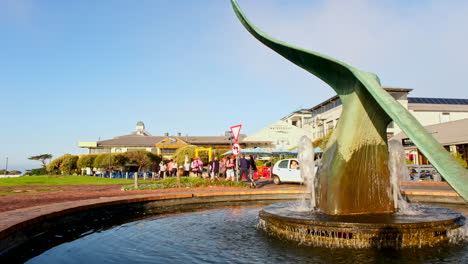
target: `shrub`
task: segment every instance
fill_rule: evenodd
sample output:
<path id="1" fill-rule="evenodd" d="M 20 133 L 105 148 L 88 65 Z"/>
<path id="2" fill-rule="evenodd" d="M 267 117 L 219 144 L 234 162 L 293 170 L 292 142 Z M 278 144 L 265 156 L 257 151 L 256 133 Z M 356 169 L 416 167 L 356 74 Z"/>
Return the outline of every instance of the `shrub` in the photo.
<path id="1" fill-rule="evenodd" d="M 26 171 L 25 175 L 31 176 L 36 175 L 46 175 L 47 173 L 47 169 L 43 167 L 44 168 L 39 168 L 28 170 Z"/>
<path id="2" fill-rule="evenodd" d="M 458 153 L 451 152 L 453 153 L 451 153 L 454 158 L 465 168 L 467 167 L 467 163 L 465 159 L 464 160 L 463 155 L 457 152 Z"/>
<path id="3" fill-rule="evenodd" d="M 184 177 L 180 178 L 181 188 L 190 188 L 205 187 L 214 186 L 235 187 L 248 187 L 249 185 L 243 182 L 222 181 L 218 180 L 213 180 L 198 178 Z M 161 180 L 156 183 L 152 184 L 143 184 L 138 186 L 138 190 L 166 189 L 171 188 L 175 188 L 179 187 L 177 183 L 177 178 L 166 178 L 168 179 Z M 122 186 L 121 190 L 126 191 L 131 190 L 135 190 L 134 185 Z"/>
<path id="4" fill-rule="evenodd" d="M 93 168 L 93 163 L 97 155 L 93 154 L 89 154 L 87 155 L 81 155 L 78 160 L 77 164 L 77 168 L 79 169 L 88 168 L 86 167 Z"/>
<path id="5" fill-rule="evenodd" d="M 51 161 L 46 167 L 46 169 L 49 173 L 58 174 L 60 166 L 63 160 L 64 156 L 61 156 Z"/>
<path id="6" fill-rule="evenodd" d="M 62 161 L 60 164 L 59 169 L 62 173 L 63 174 L 69 174 L 69 175 L 75 172 L 76 172 L 77 166 L 78 156 L 69 154 L 65 154 L 63 157 Z"/>

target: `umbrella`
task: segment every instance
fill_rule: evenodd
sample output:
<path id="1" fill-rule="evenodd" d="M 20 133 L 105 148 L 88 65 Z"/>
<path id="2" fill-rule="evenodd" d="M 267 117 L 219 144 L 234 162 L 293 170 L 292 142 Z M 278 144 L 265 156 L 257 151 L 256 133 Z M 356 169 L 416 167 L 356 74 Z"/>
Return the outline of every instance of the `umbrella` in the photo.
<path id="1" fill-rule="evenodd" d="M 228 151 L 222 154 L 223 155 L 232 155 L 232 151 L 230 151 L 232 150 Z"/>
<path id="2" fill-rule="evenodd" d="M 257 147 L 252 150 L 247 150 L 243 152 L 250 155 L 269 155 L 272 153 L 270 152 L 265 150 L 259 147 Z"/>
<path id="3" fill-rule="evenodd" d="M 279 156 L 282 155 L 294 155 L 296 154 L 288 150 L 282 149 L 284 148 L 279 148 L 274 150 L 270 153 L 273 155 Z"/>
<path id="4" fill-rule="evenodd" d="M 257 147 L 253 149 L 242 149 L 240 150 L 241 154 L 250 155 L 269 155 L 272 153 L 270 152 L 258 147 Z M 232 155 L 232 151 L 229 151 L 222 154 L 223 155 Z"/>

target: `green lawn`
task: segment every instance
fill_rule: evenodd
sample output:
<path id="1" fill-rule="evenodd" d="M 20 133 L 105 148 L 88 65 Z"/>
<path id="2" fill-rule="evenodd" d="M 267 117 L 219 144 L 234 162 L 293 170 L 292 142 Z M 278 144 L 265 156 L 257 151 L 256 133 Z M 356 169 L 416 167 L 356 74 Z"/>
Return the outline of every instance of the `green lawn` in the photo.
<path id="1" fill-rule="evenodd" d="M 55 185 L 98 185 L 121 184 L 129 184 L 133 183 L 133 179 L 126 180 L 124 179 L 112 179 L 104 178 L 89 176 L 50 176 L 47 175 L 43 176 L 27 176 L 7 178 L 0 178 L 0 186 L 39 186 L 44 185 L 48 186 Z M 144 182 L 148 183 L 153 181 L 145 180 L 147 181 L 139 180 L 139 182 Z"/>

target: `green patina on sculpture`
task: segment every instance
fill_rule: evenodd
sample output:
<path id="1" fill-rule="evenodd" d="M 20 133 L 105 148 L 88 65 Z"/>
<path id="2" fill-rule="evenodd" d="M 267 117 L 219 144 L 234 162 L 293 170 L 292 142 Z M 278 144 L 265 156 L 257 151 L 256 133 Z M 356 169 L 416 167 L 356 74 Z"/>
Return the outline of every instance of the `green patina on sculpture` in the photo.
<path id="1" fill-rule="evenodd" d="M 374 74 L 356 69 L 340 61 L 322 54 L 293 46 L 287 43 L 274 39 L 258 29 L 245 17 L 235 0 L 231 0 L 234 11 L 245 28 L 257 39 L 264 44 L 295 64 L 316 76 L 332 87 L 341 99 L 343 109 L 339 122 L 332 135 L 325 150 L 319 177 L 318 200 L 317 206 L 326 213 L 339 215 L 352 214 L 385 213 L 394 211 L 394 205 L 389 188 L 390 184 L 390 177 L 388 167 L 388 151 L 386 131 L 388 125 L 393 119 L 447 181 L 464 199 L 468 201 L 468 173 L 427 131 L 408 111 L 382 88 L 378 77 Z"/>

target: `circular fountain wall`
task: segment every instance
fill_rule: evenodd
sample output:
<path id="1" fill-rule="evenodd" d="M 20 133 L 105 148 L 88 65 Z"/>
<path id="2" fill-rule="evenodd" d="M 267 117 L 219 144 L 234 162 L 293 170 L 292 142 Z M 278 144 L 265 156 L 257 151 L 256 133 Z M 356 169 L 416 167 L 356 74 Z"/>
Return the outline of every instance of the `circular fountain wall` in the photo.
<path id="1" fill-rule="evenodd" d="M 258 201 L 253 204 L 249 203 L 238 203 L 234 205 L 206 205 L 209 207 L 175 213 L 168 211 L 163 214 L 148 215 L 144 218 L 122 223 L 108 222 L 109 226 L 102 228 L 97 227 L 94 231 L 84 233 L 77 238 L 54 247 L 27 261 L 27 263 L 182 263 L 341 263 L 466 263 L 468 259 L 468 243 L 461 241 L 457 243 L 441 243 L 436 247 L 425 247 L 415 250 L 411 248 L 387 249 L 365 248 L 361 249 L 318 247 L 302 245 L 277 238 L 257 227 L 259 213 L 265 205 L 265 202 Z M 66 230 L 56 230 L 54 237 L 65 235 Z M 468 206 L 461 206 L 467 213 Z M 4 263 L 18 263 L 21 261 L 5 262 Z"/>
<path id="2" fill-rule="evenodd" d="M 406 214 L 401 213 L 385 214 L 345 215 L 328 215 L 323 213 L 311 211 L 298 211 L 292 202 L 272 204 L 266 207 L 259 213 L 260 225 L 266 230 L 284 238 L 297 241 L 304 244 L 331 247 L 349 247 L 353 248 L 386 247 L 398 248 L 411 247 L 418 247 L 435 244 L 447 240 L 449 232 L 464 225 L 465 219 L 463 215 L 458 212 L 445 208 L 419 204 L 416 209 L 416 213 Z"/>

